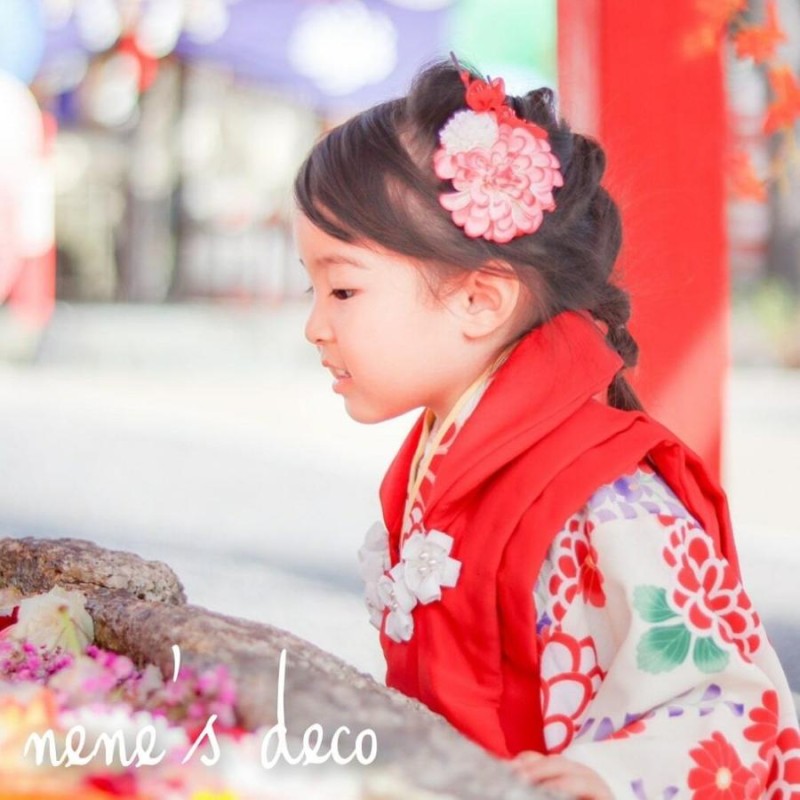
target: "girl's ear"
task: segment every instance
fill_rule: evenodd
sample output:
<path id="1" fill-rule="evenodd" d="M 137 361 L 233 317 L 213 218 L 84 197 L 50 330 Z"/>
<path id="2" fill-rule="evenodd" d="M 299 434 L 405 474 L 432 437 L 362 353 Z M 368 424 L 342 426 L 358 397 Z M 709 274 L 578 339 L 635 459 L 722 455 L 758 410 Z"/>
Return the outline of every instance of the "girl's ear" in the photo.
<path id="1" fill-rule="evenodd" d="M 462 331 L 467 338 L 476 339 L 493 334 L 512 320 L 521 294 L 521 283 L 515 272 L 508 266 L 498 263 L 492 263 L 493 272 L 483 269 L 467 273 L 458 288 L 450 298 L 449 304 L 456 313 L 461 323 Z M 500 274 L 495 270 L 503 270 Z"/>

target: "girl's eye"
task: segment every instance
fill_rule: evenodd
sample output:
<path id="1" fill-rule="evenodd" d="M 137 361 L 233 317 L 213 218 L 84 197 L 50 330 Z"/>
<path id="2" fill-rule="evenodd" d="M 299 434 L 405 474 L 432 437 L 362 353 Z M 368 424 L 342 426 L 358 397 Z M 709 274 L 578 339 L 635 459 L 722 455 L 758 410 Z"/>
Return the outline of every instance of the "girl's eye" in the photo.
<path id="1" fill-rule="evenodd" d="M 344 300 L 348 299 L 353 296 L 354 290 L 339 289 L 337 290 L 332 290 L 330 294 L 336 298 L 340 300 Z M 313 294 L 314 290 L 313 286 L 309 286 L 305 291 L 305 294 Z"/>

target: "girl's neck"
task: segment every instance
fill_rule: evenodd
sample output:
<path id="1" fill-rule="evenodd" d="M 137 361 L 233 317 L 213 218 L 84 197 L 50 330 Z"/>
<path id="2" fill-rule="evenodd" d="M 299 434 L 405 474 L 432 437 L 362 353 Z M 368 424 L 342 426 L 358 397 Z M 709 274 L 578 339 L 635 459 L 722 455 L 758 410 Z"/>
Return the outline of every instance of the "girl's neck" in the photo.
<path id="1" fill-rule="evenodd" d="M 444 422 L 452 420 L 468 401 L 470 396 L 488 381 L 510 355 L 520 340 L 516 339 L 505 347 L 499 353 L 492 361 L 464 391 L 456 400 L 454 404 L 449 408 L 445 414 L 437 415 L 431 408 L 427 408 L 426 412 L 430 420 L 429 435 L 434 435 Z"/>

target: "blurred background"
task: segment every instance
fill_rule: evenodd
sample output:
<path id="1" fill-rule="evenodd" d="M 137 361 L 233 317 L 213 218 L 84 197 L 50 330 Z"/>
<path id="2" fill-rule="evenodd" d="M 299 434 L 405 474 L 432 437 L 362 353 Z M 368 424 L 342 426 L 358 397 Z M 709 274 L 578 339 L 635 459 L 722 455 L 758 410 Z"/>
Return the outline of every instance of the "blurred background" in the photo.
<path id="1" fill-rule="evenodd" d="M 310 301 L 290 236 L 291 182 L 300 160 L 323 131 L 374 103 L 403 93 L 418 67 L 453 50 L 491 75 L 503 75 L 510 94 L 547 84 L 558 91 L 565 72 L 558 56 L 568 17 L 554 0 L 0 0 L 0 535 L 72 536 L 162 559 L 178 572 L 193 603 L 290 629 L 380 677 L 383 660 L 361 601 L 354 553 L 380 511 L 376 494 L 383 474 L 416 414 L 371 427 L 348 419 L 302 330 Z M 721 427 L 721 479 L 729 495 L 748 586 L 798 690 L 800 533 L 793 504 L 800 475 L 800 182 L 794 120 L 782 138 L 762 132 L 770 95 L 765 66 L 737 57 L 730 42 L 720 42 L 726 90 L 726 132 L 770 185 L 733 186 L 724 203 L 725 261 L 720 279 L 726 299 L 723 405 L 710 411 Z M 794 0 L 777 3 L 785 38 L 777 52 L 796 73 L 800 63 L 800 8 Z M 570 108 L 583 108 L 580 84 L 572 82 Z M 763 17 L 768 4 L 750 2 L 749 14 Z M 702 393 L 683 392 L 689 404 L 703 405 Z"/>

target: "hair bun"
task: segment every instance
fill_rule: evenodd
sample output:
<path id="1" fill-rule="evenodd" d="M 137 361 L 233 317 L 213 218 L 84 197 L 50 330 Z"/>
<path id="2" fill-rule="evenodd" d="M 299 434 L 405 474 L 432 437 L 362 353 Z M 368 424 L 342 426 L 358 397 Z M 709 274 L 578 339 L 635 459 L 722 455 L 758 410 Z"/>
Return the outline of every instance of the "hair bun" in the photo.
<path id="1" fill-rule="evenodd" d="M 521 118 L 528 120 L 547 128 L 553 129 L 557 128 L 557 116 L 555 112 L 554 93 L 549 87 L 541 87 L 528 92 L 523 96 L 508 95 L 508 99 L 517 115 Z"/>

